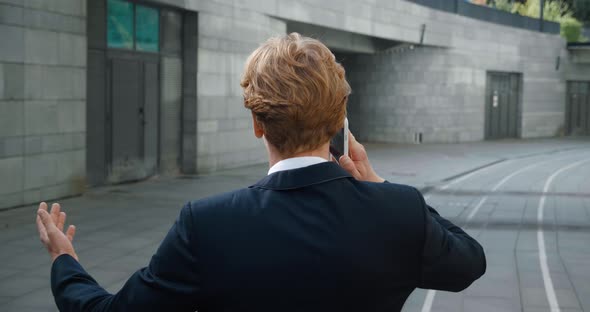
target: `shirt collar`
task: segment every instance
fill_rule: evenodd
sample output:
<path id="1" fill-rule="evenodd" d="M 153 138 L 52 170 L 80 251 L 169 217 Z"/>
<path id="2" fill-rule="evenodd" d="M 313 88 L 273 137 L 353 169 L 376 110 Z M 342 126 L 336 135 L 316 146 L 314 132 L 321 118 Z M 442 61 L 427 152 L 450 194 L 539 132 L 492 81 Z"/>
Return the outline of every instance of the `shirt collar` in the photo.
<path id="1" fill-rule="evenodd" d="M 306 167 L 320 163 L 327 162 L 327 160 L 323 158 L 315 156 L 304 156 L 298 157 L 288 158 L 280 161 L 274 164 L 268 171 L 268 175 L 272 174 L 276 172 L 295 169 Z"/>
<path id="2" fill-rule="evenodd" d="M 355 179 L 335 162 L 324 161 L 323 162 L 305 167 L 289 170 L 280 171 L 266 176 L 258 182 L 249 188 L 255 188 L 271 190 L 291 190 L 319 184 L 335 180 L 344 179 Z"/>

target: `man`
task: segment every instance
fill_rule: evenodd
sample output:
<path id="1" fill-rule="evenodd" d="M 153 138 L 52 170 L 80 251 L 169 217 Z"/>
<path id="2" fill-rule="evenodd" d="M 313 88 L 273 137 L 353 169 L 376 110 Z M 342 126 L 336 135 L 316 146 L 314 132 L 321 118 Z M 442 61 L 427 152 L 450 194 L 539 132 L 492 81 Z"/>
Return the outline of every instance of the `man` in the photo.
<path id="1" fill-rule="evenodd" d="M 266 177 L 248 188 L 188 203 L 182 209 L 178 218 L 147 267 L 137 271 L 116 295 L 108 294 L 82 267 L 71 244 L 76 230 L 72 225 L 63 233 L 66 216 L 55 203 L 49 213 L 46 204 L 41 202 L 37 220 L 41 241 L 46 245 L 53 260 L 51 283 L 56 302 L 61 311 L 374 311 L 399 311 L 410 293 L 417 287 L 454 291 L 463 290 L 484 273 L 486 266 L 483 248 L 462 230 L 440 216 L 424 202 L 422 195 L 412 187 L 387 183 L 373 171 L 363 147 L 350 135 L 350 155 L 340 157 L 340 165 L 329 161 L 329 141 L 343 125 L 346 103 L 350 89 L 343 70 L 327 47 L 316 40 L 294 33 L 283 37 L 270 39 L 250 55 L 241 84 L 244 90 L 244 104 L 252 113 L 255 136 L 263 139 L 268 153 L 270 169 Z"/>

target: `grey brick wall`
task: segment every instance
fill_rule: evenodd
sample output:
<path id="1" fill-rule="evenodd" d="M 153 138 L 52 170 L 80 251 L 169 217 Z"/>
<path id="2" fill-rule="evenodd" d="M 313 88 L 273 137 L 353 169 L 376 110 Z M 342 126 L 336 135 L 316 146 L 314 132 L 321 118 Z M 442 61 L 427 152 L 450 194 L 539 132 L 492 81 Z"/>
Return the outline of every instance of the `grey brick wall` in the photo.
<path id="1" fill-rule="evenodd" d="M 484 139 L 484 114 L 486 82 L 486 72 L 491 71 L 512 72 L 521 73 L 523 78 L 520 126 L 522 137 L 542 137 L 558 135 L 563 125 L 563 115 L 565 107 L 565 87 L 563 66 L 556 70 L 557 55 L 561 52 L 559 37 L 552 49 L 556 55 L 538 55 L 534 41 L 520 40 L 513 42 L 514 46 L 500 45 L 481 51 L 468 51 L 472 46 L 441 48 L 417 46 L 412 50 L 408 47 L 377 55 L 348 55 L 348 61 L 344 58 L 353 89 L 349 109 L 352 129 L 358 130 L 360 139 L 383 142 L 413 142 L 415 133 L 423 133 L 423 142 L 455 142 L 476 141 Z M 475 40 L 472 45 L 480 45 Z"/>
<path id="2" fill-rule="evenodd" d="M 178 59 L 164 59 L 162 63 L 163 82 L 162 105 L 170 109 L 161 117 L 163 133 L 161 163 L 162 172 L 176 172 L 178 159 L 200 173 L 257 163 L 267 162 L 263 143 L 252 135 L 251 115 L 243 106 L 239 81 L 247 56 L 268 37 L 287 33 L 287 21 L 355 33 L 348 45 L 340 36 L 341 47 L 367 52 L 353 42 L 362 36 L 412 45 L 416 48 L 369 54 L 342 54 L 353 89 L 349 110 L 352 128 L 362 140 L 394 142 L 411 142 L 415 132 L 422 132 L 424 142 L 444 142 L 475 141 L 483 139 L 484 101 L 486 71 L 521 72 L 523 81 L 521 137 L 540 137 L 557 135 L 564 124 L 565 79 L 588 79 L 589 69 L 573 65 L 563 40 L 558 36 L 498 25 L 434 10 L 401 0 L 155 0 L 161 3 L 198 13 L 198 30 L 196 63 L 182 64 L 182 72 L 196 72 L 196 81 L 182 80 L 183 95 L 193 86 L 196 91 L 196 109 L 184 111 L 181 139 L 170 135 L 180 130 L 172 116 L 188 103 L 180 103 L 178 96 Z M 5 43 L 0 48 L 0 196 L 3 207 L 79 193 L 83 188 L 85 176 L 86 42 L 86 1 L 74 0 L 16 1 L 0 0 L 0 37 Z M 423 46 L 418 45 L 423 24 L 425 28 Z M 175 147 L 181 142 L 190 149 L 179 152 Z M 555 65 L 560 55 L 560 67 Z"/>
<path id="3" fill-rule="evenodd" d="M 282 19 L 417 45 L 414 50 L 349 57 L 348 74 L 353 86 L 350 110 L 351 128 L 361 132 L 361 138 L 369 141 L 408 142 L 413 140 L 414 132 L 423 132 L 424 142 L 457 142 L 483 140 L 483 135 L 486 71 L 517 72 L 523 74 L 521 127 L 521 137 L 540 137 L 556 135 L 563 126 L 565 87 L 563 65 L 559 70 L 555 69 L 556 58 L 563 53 L 566 44 L 559 36 L 546 34 L 489 23 L 427 8 L 401 0 L 366 1 L 306 0 L 295 1 L 283 0 L 198 1 L 186 0 L 184 6 L 200 12 L 198 98 L 197 147 L 199 172 L 265 161 L 261 143 L 252 138 L 248 113 L 241 108 L 240 90 L 238 83 L 244 60 L 257 44 L 273 34 L 286 32 Z M 425 24 L 424 46 L 418 47 L 421 27 Z"/>
<path id="4" fill-rule="evenodd" d="M 251 116 L 243 106 L 242 92 L 239 83 L 246 59 L 251 52 L 262 42 L 272 36 L 286 33 L 286 24 L 281 21 L 257 12 L 239 9 L 233 6 L 233 1 L 212 1 L 201 3 L 190 2 L 199 12 L 199 20 L 197 92 L 197 172 L 205 172 L 257 163 L 266 162 L 266 155 L 262 141 L 255 138 L 252 131 Z"/>
<path id="5" fill-rule="evenodd" d="M 485 70 L 471 67 L 468 60 L 464 60 L 462 56 L 444 48 L 415 47 L 376 55 L 342 56 L 353 91 L 349 101 L 348 112 L 351 128 L 361 140 L 380 142 L 413 142 L 415 133 L 422 133 L 423 142 L 448 142 L 471 141 L 483 139 Z"/>
<path id="6" fill-rule="evenodd" d="M 82 192 L 85 184 L 85 136 L 86 58 L 85 1 L 75 0 L 48 1 L 0 1 L 0 37 L 3 43 L 0 50 L 0 208 L 53 199 Z"/>
<path id="7" fill-rule="evenodd" d="M 566 51 L 561 58 L 565 60 L 564 65 L 565 79 L 568 81 L 590 81 L 590 49 L 586 50 L 578 50 Z"/>

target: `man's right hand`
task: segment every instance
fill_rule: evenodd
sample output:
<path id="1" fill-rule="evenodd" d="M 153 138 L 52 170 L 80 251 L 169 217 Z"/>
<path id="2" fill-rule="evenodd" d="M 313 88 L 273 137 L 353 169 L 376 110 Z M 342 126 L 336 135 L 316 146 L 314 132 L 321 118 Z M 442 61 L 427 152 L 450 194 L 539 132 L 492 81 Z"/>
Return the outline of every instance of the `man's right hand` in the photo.
<path id="1" fill-rule="evenodd" d="M 349 152 L 350 156 L 346 155 L 341 156 L 339 160 L 339 164 L 356 179 L 362 181 L 383 183 L 385 180 L 376 174 L 370 163 L 365 149 L 363 145 L 357 142 L 353 134 L 349 130 Z"/>
<path id="2" fill-rule="evenodd" d="M 39 206 L 36 221 L 40 239 L 43 244 L 47 249 L 49 254 L 53 261 L 62 254 L 68 254 L 78 261 L 78 258 L 76 254 L 72 243 L 76 230 L 75 226 L 71 225 L 68 227 L 66 232 L 63 231 L 66 220 L 66 214 L 61 209 L 60 205 L 56 203 L 53 204 L 49 213 L 47 203 L 43 202 Z"/>

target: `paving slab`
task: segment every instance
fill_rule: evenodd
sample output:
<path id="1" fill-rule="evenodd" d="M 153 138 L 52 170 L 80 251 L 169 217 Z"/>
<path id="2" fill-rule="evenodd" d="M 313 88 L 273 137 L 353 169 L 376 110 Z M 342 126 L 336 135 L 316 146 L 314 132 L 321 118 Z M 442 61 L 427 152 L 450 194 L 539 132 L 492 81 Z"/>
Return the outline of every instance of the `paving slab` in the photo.
<path id="1" fill-rule="evenodd" d="M 392 182 L 414 185 L 431 194 L 428 202 L 436 206 L 442 214 L 465 226 L 468 232 L 481 240 L 488 253 L 489 267 L 487 275 L 461 294 L 437 292 L 431 311 L 546 311 L 547 301 L 540 274 L 536 231 L 537 195 L 497 195 L 490 193 L 490 187 L 505 175 L 532 159 L 546 159 L 563 152 L 574 158 L 590 150 L 590 139 L 550 139 L 546 140 L 515 140 L 461 144 L 434 144 L 416 145 L 366 144 L 371 161 L 382 176 Z M 176 218 L 183 204 L 188 201 L 251 185 L 264 176 L 268 168 L 262 164 L 208 174 L 170 177 L 158 176 L 136 183 L 108 186 L 90 189 L 82 196 L 60 200 L 71 221 L 77 225 L 76 247 L 81 262 L 108 290 L 117 291 L 134 271 L 145 265 Z M 0 293 L 0 311 L 56 311 L 49 288 L 50 259 L 39 243 L 34 223 L 35 204 L 0 212 Z M 547 223 L 564 226 L 545 233 L 550 269 L 554 276 L 556 292 L 564 311 L 581 311 L 589 308 L 590 286 L 589 251 L 587 247 L 590 218 L 578 220 L 590 210 L 590 203 L 583 193 L 583 177 L 571 175 L 573 180 L 565 180 L 559 191 L 581 193 L 574 198 L 547 201 Z M 552 169 L 565 162 L 556 162 L 553 167 L 531 172 L 529 178 L 516 179 L 506 189 L 519 191 L 539 189 Z M 437 189 L 453 179 L 493 165 L 494 170 L 464 184 L 454 186 L 445 193 Z M 426 291 L 418 289 L 409 299 L 403 311 L 420 311 Z M 466 218 L 481 197 L 489 195 L 489 201 L 468 223 Z M 559 208 L 564 202 L 575 208 L 567 210 Z M 576 232 L 571 230 L 571 224 L 577 224 Z M 559 255 L 560 243 L 565 251 Z M 464 193 L 475 189 L 479 193 Z M 502 167 L 495 164 L 507 163 Z"/>

